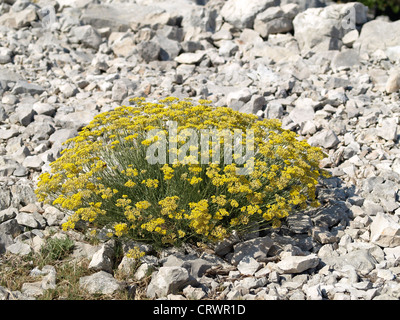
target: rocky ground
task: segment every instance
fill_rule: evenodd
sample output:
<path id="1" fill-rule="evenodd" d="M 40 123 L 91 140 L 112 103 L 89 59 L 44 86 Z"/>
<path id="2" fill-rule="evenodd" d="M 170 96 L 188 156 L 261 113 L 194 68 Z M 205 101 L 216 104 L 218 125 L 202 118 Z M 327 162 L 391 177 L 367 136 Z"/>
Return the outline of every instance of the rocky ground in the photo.
<path id="1" fill-rule="evenodd" d="M 322 1 L 226 0 L 141 0 L 131 1 L 59 0 L 3 0 L 0 5 L 0 227 L 0 299 L 20 299 L 67 298 L 148 299 L 353 300 L 400 299 L 400 150 L 399 146 L 400 32 L 400 21 L 392 22 L 385 17 L 371 18 L 363 5 L 356 3 L 338 5 Z M 321 181 L 317 195 L 323 207 L 289 217 L 280 229 L 253 235 L 246 239 L 231 238 L 213 248 L 184 248 L 155 253 L 150 246 L 141 246 L 148 253 L 133 274 L 130 270 L 131 260 L 121 257 L 133 244 L 120 244 L 102 239 L 90 239 L 79 233 L 61 231 L 60 225 L 66 218 L 57 208 L 38 204 L 33 191 L 36 179 L 59 155 L 63 141 L 73 136 L 97 114 L 128 103 L 136 95 L 153 99 L 168 96 L 206 98 L 243 112 L 253 113 L 262 118 L 280 118 L 285 128 L 295 131 L 314 145 L 322 146 L 329 156 L 322 164 L 334 177 Z M 68 255 L 48 260 L 41 249 L 54 239 Z M 76 294 L 59 289 L 74 282 Z"/>

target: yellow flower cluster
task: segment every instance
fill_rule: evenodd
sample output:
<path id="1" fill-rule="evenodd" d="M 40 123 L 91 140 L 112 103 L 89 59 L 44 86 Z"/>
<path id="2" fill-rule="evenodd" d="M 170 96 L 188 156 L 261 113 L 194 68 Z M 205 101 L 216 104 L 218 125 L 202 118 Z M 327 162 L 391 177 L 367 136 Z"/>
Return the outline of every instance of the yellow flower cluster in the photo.
<path id="1" fill-rule="evenodd" d="M 257 116 L 238 112 L 226 107 L 212 107 L 211 101 L 199 100 L 197 104 L 191 101 L 170 97 L 154 102 L 147 102 L 142 98 L 132 99 L 133 106 L 122 106 L 96 116 L 90 124 L 82 129 L 77 136 L 65 142 L 65 148 L 59 158 L 51 164 L 51 172 L 40 175 L 36 191 L 39 199 L 72 213 L 69 220 L 63 225 L 63 229 L 74 228 L 77 221 L 83 221 L 95 229 L 107 226 L 113 229 L 113 236 L 120 237 L 124 236 L 160 244 L 178 244 L 189 240 L 198 241 L 220 240 L 230 235 L 232 231 L 243 232 L 251 225 L 279 227 L 280 221 L 296 210 L 320 205 L 314 196 L 319 175 L 327 173 L 319 168 L 319 163 L 325 156 L 321 150 L 299 139 L 294 132 L 282 129 L 279 121 L 271 119 L 259 120 Z M 242 169 L 248 169 L 245 174 L 237 172 Z M 149 134 L 158 129 L 156 136 Z"/>
<path id="2" fill-rule="evenodd" d="M 137 246 L 136 246 L 132 249 L 128 250 L 126 257 L 130 258 L 131 259 L 138 260 L 144 256 L 145 256 L 145 252 L 141 251 L 139 247 Z"/>

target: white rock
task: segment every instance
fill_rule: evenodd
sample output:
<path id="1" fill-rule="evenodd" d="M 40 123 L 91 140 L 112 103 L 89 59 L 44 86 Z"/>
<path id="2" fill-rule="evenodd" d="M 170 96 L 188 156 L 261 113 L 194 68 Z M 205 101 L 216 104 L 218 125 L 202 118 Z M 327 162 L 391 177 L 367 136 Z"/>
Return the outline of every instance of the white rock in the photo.
<path id="1" fill-rule="evenodd" d="M 75 27 L 72 31 L 73 34 L 84 46 L 96 49 L 98 49 L 100 45 L 102 40 L 100 35 L 99 34 L 96 29 L 95 29 L 90 25 L 83 25 L 85 26 L 81 26 Z"/>
<path id="2" fill-rule="evenodd" d="M 16 217 L 18 224 L 32 228 L 37 228 L 39 227 L 39 223 L 32 214 L 24 212 L 19 212 Z"/>
<path id="3" fill-rule="evenodd" d="M 283 8 L 279 7 L 271 7 L 257 15 L 254 21 L 254 30 L 256 31 L 264 38 L 269 37 L 267 36 L 271 34 L 282 33 L 290 32 L 293 28 L 292 19 L 294 19 L 284 12 Z"/>
<path id="4" fill-rule="evenodd" d="M 367 20 L 367 7 L 360 3 L 356 3 L 340 4 L 336 4 L 328 6 L 324 8 L 312 8 L 300 13 L 294 18 L 293 23 L 295 32 L 295 36 L 298 41 L 300 47 L 304 52 L 314 48 L 318 48 L 324 50 L 336 50 L 340 49 L 341 42 L 344 32 L 350 29 L 355 29 L 356 24 L 364 24 Z M 355 19 L 351 16 L 349 20 L 349 16 L 355 12 Z"/>
<path id="5" fill-rule="evenodd" d="M 276 264 L 277 270 L 278 272 L 283 273 L 300 273 L 311 268 L 312 268 L 316 267 L 319 263 L 320 260 L 316 254 L 309 254 L 311 255 L 303 256 L 287 256 L 282 260 Z"/>
<path id="6" fill-rule="evenodd" d="M 251 257 L 255 259 L 255 260 L 265 258 L 269 250 L 273 244 L 273 241 L 267 236 L 261 237 L 253 239 L 238 243 L 234 247 L 234 253 L 230 262 L 234 265 L 238 265 L 240 261 L 242 261 L 244 257 Z"/>
<path id="7" fill-rule="evenodd" d="M 203 298 L 207 295 L 205 291 L 201 288 L 196 288 L 190 285 L 188 285 L 183 289 L 183 293 L 187 299 L 195 300 L 199 300 Z"/>
<path id="8" fill-rule="evenodd" d="M 88 267 L 90 269 L 98 271 L 102 270 L 107 272 L 112 273 L 114 250 L 115 245 L 114 241 L 111 240 L 106 243 L 102 245 L 100 249 L 94 254 L 90 263 Z"/>
<path id="9" fill-rule="evenodd" d="M 397 127 L 397 122 L 395 118 L 385 118 L 387 119 L 382 119 L 379 121 L 381 125 L 376 128 L 376 135 L 381 137 L 386 140 L 396 140 L 398 132 Z M 399 75 L 399 81 L 400 79 L 400 73 Z"/>
<path id="10" fill-rule="evenodd" d="M 396 71 L 391 73 L 386 83 L 386 92 L 390 94 L 391 93 L 393 93 L 399 91 L 400 87 L 400 71 L 398 70 Z"/>
<path id="11" fill-rule="evenodd" d="M 195 64 L 200 62 L 203 58 L 205 54 L 205 51 L 198 51 L 193 53 L 189 52 L 183 53 L 178 56 L 174 59 L 175 61 L 181 64 Z"/>
<path id="12" fill-rule="evenodd" d="M 315 116 L 315 112 L 312 103 L 314 102 L 310 99 L 305 99 L 300 101 L 296 102 L 296 105 L 294 109 L 289 113 L 289 117 L 294 123 L 299 124 L 300 124 L 307 121 L 311 121 L 313 120 Z"/>
<path id="13" fill-rule="evenodd" d="M 277 2 L 274 0 L 255 0 L 251 1 L 233 0 L 228 0 L 222 8 L 220 13 L 224 20 L 228 22 L 237 28 L 241 29 L 248 28 L 253 28 L 254 18 L 255 20 L 256 15 L 269 7 L 274 6 Z"/>
<path id="14" fill-rule="evenodd" d="M 105 294 L 110 295 L 118 291 L 123 289 L 123 285 L 114 278 L 110 273 L 104 271 L 100 271 L 96 273 L 88 276 L 82 277 L 79 279 L 79 283 L 80 287 L 86 290 L 91 294 Z"/>
<path id="15" fill-rule="evenodd" d="M 16 241 L 15 243 L 10 245 L 6 247 L 6 251 L 10 253 L 24 256 L 30 254 L 32 250 L 32 248 L 27 244 L 20 241 Z"/>
<path id="16" fill-rule="evenodd" d="M 260 267 L 260 263 L 257 262 L 254 258 L 247 256 L 245 256 L 239 263 L 237 266 L 238 269 L 241 274 L 246 275 L 254 275 L 255 271 L 256 273 Z"/>
<path id="17" fill-rule="evenodd" d="M 311 137 L 308 139 L 308 143 L 313 146 L 321 146 L 327 149 L 329 149 L 334 147 L 340 142 L 337 136 L 333 130 L 325 129 L 315 134 Z"/>
<path id="18" fill-rule="evenodd" d="M 322 300 L 323 298 L 320 284 L 316 284 L 318 285 L 311 286 L 305 285 L 303 286 L 303 290 L 306 294 L 308 300 Z"/>
<path id="19" fill-rule="evenodd" d="M 177 292 L 193 282 L 193 278 L 191 278 L 187 269 L 180 267 L 170 266 L 172 267 L 161 267 L 158 272 L 154 273 L 151 281 L 147 289 L 147 295 L 149 298 L 164 297 L 171 293 L 177 293 Z"/>
<path id="20" fill-rule="evenodd" d="M 28 296 L 34 297 L 38 297 L 42 295 L 44 293 L 44 289 L 42 287 L 42 281 L 36 281 L 38 282 L 23 283 L 21 290 L 22 293 Z"/>
<path id="21" fill-rule="evenodd" d="M 343 44 L 347 46 L 348 47 L 352 48 L 354 43 L 358 38 L 359 37 L 359 33 L 357 29 L 355 29 L 347 33 L 346 34 L 342 39 Z"/>
<path id="22" fill-rule="evenodd" d="M 392 248 L 400 245 L 400 224 L 395 221 L 389 214 L 379 212 L 373 219 L 373 221 L 370 226 L 371 238 L 371 242 L 378 245 L 382 247 L 388 247 Z"/>

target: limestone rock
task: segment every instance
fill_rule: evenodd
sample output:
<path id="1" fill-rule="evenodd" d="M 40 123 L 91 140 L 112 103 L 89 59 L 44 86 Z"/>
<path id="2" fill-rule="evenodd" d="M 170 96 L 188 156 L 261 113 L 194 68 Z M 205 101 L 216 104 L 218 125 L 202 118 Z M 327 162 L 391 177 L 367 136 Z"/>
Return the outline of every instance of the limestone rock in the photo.
<path id="1" fill-rule="evenodd" d="M 273 241 L 268 236 L 262 237 L 253 239 L 238 243 L 234 247 L 234 253 L 230 262 L 234 265 L 238 265 L 240 261 L 242 261 L 245 256 L 250 257 L 255 259 L 255 260 L 259 259 L 266 258 L 269 250 L 273 244 Z"/>
<path id="2" fill-rule="evenodd" d="M 370 226 L 371 234 L 371 242 L 378 245 L 382 247 L 387 247 L 392 248 L 400 245 L 400 224 L 395 221 L 389 214 L 379 213 L 374 217 Z"/>
<path id="3" fill-rule="evenodd" d="M 110 295 L 124 288 L 123 284 L 117 281 L 110 273 L 103 271 L 98 271 L 98 272 L 88 276 L 82 277 L 79 280 L 79 284 L 81 288 L 87 290 L 91 294 L 101 294 Z"/>
<path id="4" fill-rule="evenodd" d="M 309 254 L 311 255 L 303 256 L 288 256 L 276 264 L 276 267 L 279 273 L 300 273 L 309 269 L 312 268 L 316 267 L 319 263 L 320 260 L 317 255 L 313 254 Z"/>
<path id="5" fill-rule="evenodd" d="M 194 279 L 190 276 L 188 270 L 182 267 L 176 267 L 173 266 L 169 267 L 161 267 L 158 272 L 154 273 L 151 281 L 147 289 L 147 296 L 150 298 L 164 297 L 171 293 L 175 294 L 186 286 L 195 283 Z"/>
<path id="6" fill-rule="evenodd" d="M 224 5 L 221 10 L 221 16 L 228 22 L 237 28 L 241 29 L 253 27 L 254 20 L 257 14 L 263 11 L 269 7 L 276 5 L 278 1 L 272 0 L 257 0 L 249 2 L 244 2 L 240 0 L 228 0 Z"/>

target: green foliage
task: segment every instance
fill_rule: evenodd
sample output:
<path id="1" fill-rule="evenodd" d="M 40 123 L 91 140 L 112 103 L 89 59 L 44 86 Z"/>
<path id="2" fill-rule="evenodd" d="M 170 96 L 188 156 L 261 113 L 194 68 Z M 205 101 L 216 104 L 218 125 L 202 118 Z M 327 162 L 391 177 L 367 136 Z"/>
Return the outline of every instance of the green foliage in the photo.
<path id="1" fill-rule="evenodd" d="M 400 13 L 400 0 L 360 0 L 356 1 L 362 3 L 368 7 L 373 10 L 377 10 L 380 14 L 381 13 L 387 14 L 391 16 Z M 350 2 L 355 2 L 352 0 L 347 0 L 343 1 L 336 1 L 340 3 L 343 2 L 347 3 Z"/>
<path id="2" fill-rule="evenodd" d="M 63 259 L 70 254 L 74 246 L 74 241 L 68 237 L 63 238 L 49 238 L 46 242 L 41 248 L 40 253 L 43 258 L 42 263 L 43 265 L 51 263 L 55 261 L 58 261 Z"/>

